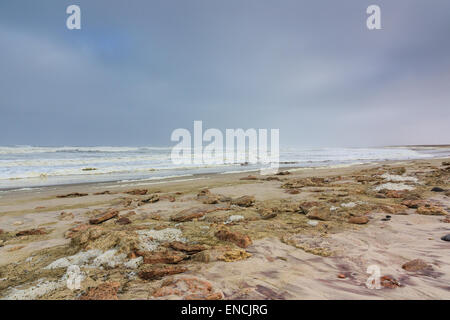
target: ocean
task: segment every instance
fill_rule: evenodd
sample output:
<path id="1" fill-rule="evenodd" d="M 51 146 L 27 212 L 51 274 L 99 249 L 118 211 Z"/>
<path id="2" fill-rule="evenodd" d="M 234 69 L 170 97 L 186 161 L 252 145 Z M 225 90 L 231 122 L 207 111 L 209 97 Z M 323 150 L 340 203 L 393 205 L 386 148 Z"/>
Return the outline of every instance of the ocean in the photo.
<path id="1" fill-rule="evenodd" d="M 15 146 L 11 147 L 0 147 L 0 190 L 39 187 L 53 185 L 100 182 L 147 180 L 156 180 L 177 177 L 188 177 L 196 174 L 213 173 L 223 174 L 241 171 L 254 171 L 260 166 L 237 163 L 223 165 L 192 165 L 182 166 L 173 164 L 170 157 L 172 148 L 138 147 L 48 147 Z M 439 148 L 427 147 L 419 148 L 397 147 L 387 147 L 383 148 L 281 148 L 280 153 L 280 167 L 319 167 L 326 166 L 347 165 L 388 160 L 398 160 L 421 159 L 450 156 L 450 148 Z"/>

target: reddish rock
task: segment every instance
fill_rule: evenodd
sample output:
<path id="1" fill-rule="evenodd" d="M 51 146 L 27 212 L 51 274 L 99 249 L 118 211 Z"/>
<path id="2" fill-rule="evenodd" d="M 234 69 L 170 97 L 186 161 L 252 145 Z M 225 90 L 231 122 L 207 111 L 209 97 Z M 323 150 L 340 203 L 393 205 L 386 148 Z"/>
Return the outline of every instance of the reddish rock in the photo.
<path id="1" fill-rule="evenodd" d="M 85 193 L 81 193 L 75 192 L 76 193 L 71 193 L 63 195 L 57 195 L 57 198 L 71 198 L 87 196 L 89 194 Z"/>
<path id="2" fill-rule="evenodd" d="M 225 228 L 222 228 L 215 233 L 215 236 L 219 239 L 223 241 L 229 241 L 233 243 L 242 248 L 247 248 L 250 244 L 251 246 L 252 242 L 249 236 L 242 234 L 238 232 L 233 232 Z"/>
<path id="3" fill-rule="evenodd" d="M 252 206 L 255 202 L 255 197 L 253 196 L 243 196 L 232 200 L 231 203 L 231 204 L 236 205 L 243 207 L 248 207 Z"/>
<path id="4" fill-rule="evenodd" d="M 320 220 L 325 221 L 329 220 L 331 216 L 329 208 L 325 207 L 313 207 L 309 209 L 307 214 L 306 216 L 310 219 Z"/>
<path id="5" fill-rule="evenodd" d="M 426 262 L 420 259 L 416 259 L 411 261 L 410 261 L 402 265 L 402 267 L 404 270 L 413 272 L 420 271 L 426 269 L 430 267 Z"/>
<path id="6" fill-rule="evenodd" d="M 289 194 L 296 195 L 294 194 L 299 194 L 300 192 L 300 190 L 296 189 L 287 189 L 285 192 Z"/>
<path id="7" fill-rule="evenodd" d="M 202 217 L 206 214 L 213 211 L 217 210 L 217 208 L 203 207 L 196 207 L 192 208 L 186 209 L 171 217 L 171 221 L 182 222 L 189 221 L 195 219 L 201 218 Z"/>
<path id="8" fill-rule="evenodd" d="M 145 195 L 149 192 L 148 191 L 147 189 L 135 189 L 133 190 L 132 190 L 125 192 L 126 194 L 135 195 Z"/>
<path id="9" fill-rule="evenodd" d="M 369 218 L 366 216 L 360 216 L 358 217 L 351 217 L 348 221 L 348 223 L 355 224 L 367 224 L 369 222 Z"/>
<path id="10" fill-rule="evenodd" d="M 387 213 L 401 215 L 405 215 L 407 214 L 406 209 L 407 211 L 407 207 L 403 205 L 393 204 L 391 205 L 384 205 L 380 206 L 380 210 Z"/>
<path id="11" fill-rule="evenodd" d="M 89 288 L 88 291 L 79 298 L 81 300 L 118 300 L 117 293 L 120 286 L 121 285 L 117 282 L 107 282 L 109 283 L 104 283 L 99 285 L 99 286 L 93 288 Z"/>
<path id="12" fill-rule="evenodd" d="M 61 220 L 65 221 L 74 219 L 74 217 L 73 213 L 67 212 L 61 212 L 58 218 L 60 220 Z"/>
<path id="13" fill-rule="evenodd" d="M 99 224 L 104 222 L 110 219 L 114 218 L 118 216 L 119 212 L 118 210 L 111 210 L 98 216 L 94 218 L 89 220 L 89 223 L 92 224 Z"/>
<path id="14" fill-rule="evenodd" d="M 194 245 L 190 244 L 186 244 L 181 242 L 175 241 L 177 242 L 172 242 L 168 245 L 173 249 L 179 251 L 185 252 L 189 254 L 192 254 L 200 252 L 207 249 L 207 247 L 203 245 L 198 244 Z"/>
<path id="15" fill-rule="evenodd" d="M 382 287 L 388 288 L 390 289 L 394 289 L 398 287 L 400 287 L 400 283 L 395 279 L 389 276 L 382 276 L 380 279 L 380 283 Z"/>
<path id="16" fill-rule="evenodd" d="M 142 279 L 146 280 L 150 280 L 159 279 L 165 276 L 177 274 L 182 273 L 187 271 L 187 268 L 182 266 L 177 266 L 171 265 L 169 266 L 154 266 L 145 268 L 141 270 L 138 274 L 138 276 Z"/>
<path id="17" fill-rule="evenodd" d="M 16 236 L 22 236 L 37 235 L 41 235 L 48 234 L 48 231 L 43 228 L 39 228 L 37 229 L 31 229 L 20 231 L 16 233 Z"/>
<path id="18" fill-rule="evenodd" d="M 342 279 L 346 279 L 346 275 L 341 273 L 341 274 L 338 275 L 338 278 Z"/>
<path id="19" fill-rule="evenodd" d="M 143 258 L 143 263 L 146 264 L 176 264 L 180 262 L 186 258 L 186 255 L 179 253 L 173 253 L 168 251 L 160 252 L 141 252 L 139 251 L 135 253 L 138 256 L 142 256 Z"/>
<path id="20" fill-rule="evenodd" d="M 404 196 L 404 192 L 399 191 L 395 190 L 389 190 L 385 192 L 386 197 L 389 198 L 402 198 Z"/>
<path id="21" fill-rule="evenodd" d="M 187 300 L 218 300 L 223 299 L 223 294 L 219 291 L 215 291 L 211 283 L 205 280 L 194 277 L 185 277 L 177 279 L 172 279 L 164 282 L 160 288 L 153 293 L 153 297 L 158 298 L 172 296 L 173 298 Z"/>
<path id="22" fill-rule="evenodd" d="M 131 220 L 129 218 L 125 217 L 120 217 L 120 218 L 116 220 L 116 223 L 120 225 L 126 225 L 131 223 Z"/>

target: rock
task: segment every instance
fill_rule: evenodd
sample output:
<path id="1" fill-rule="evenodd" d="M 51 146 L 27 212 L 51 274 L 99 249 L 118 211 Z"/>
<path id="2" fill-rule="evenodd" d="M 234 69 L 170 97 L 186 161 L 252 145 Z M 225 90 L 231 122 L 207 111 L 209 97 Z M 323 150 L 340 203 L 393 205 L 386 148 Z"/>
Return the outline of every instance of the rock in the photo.
<path id="1" fill-rule="evenodd" d="M 306 215 L 309 219 L 320 220 L 324 221 L 329 220 L 331 216 L 330 211 L 328 208 L 324 207 L 313 207 L 309 209 L 307 215 Z"/>
<path id="2" fill-rule="evenodd" d="M 231 204 L 236 205 L 243 207 L 248 207 L 252 206 L 255 202 L 255 197 L 253 196 L 243 196 L 232 200 L 231 203 Z"/>
<path id="3" fill-rule="evenodd" d="M 273 218 L 277 217 L 278 214 L 275 212 L 271 212 L 266 214 L 261 214 L 261 218 L 264 220 L 272 219 Z"/>
<path id="4" fill-rule="evenodd" d="M 435 187 L 430 190 L 433 192 L 445 192 L 445 189 L 439 187 Z"/>
<path id="5" fill-rule="evenodd" d="M 423 206 L 427 204 L 427 202 L 422 200 L 405 200 L 401 202 L 401 204 L 409 208 L 412 208 L 417 209 L 419 206 Z"/>
<path id="6" fill-rule="evenodd" d="M 44 235 L 50 233 L 44 228 L 40 228 L 36 229 L 31 229 L 20 231 L 16 233 L 16 236 L 21 236 L 38 235 Z"/>
<path id="7" fill-rule="evenodd" d="M 185 252 L 188 254 L 194 254 L 202 251 L 207 249 L 208 248 L 204 245 L 196 244 L 197 245 L 191 244 L 187 244 L 177 241 L 169 243 L 169 247 L 175 250 Z"/>
<path id="8" fill-rule="evenodd" d="M 450 234 L 448 234 L 442 237 L 441 236 L 441 240 L 446 241 L 450 241 Z"/>
<path id="9" fill-rule="evenodd" d="M 346 275 L 341 273 L 341 274 L 338 275 L 338 278 L 342 279 L 346 279 Z"/>
<path id="10" fill-rule="evenodd" d="M 366 224 L 370 221 L 369 220 L 367 216 L 360 216 L 358 217 L 351 217 L 348 221 L 348 223 L 355 224 Z"/>
<path id="11" fill-rule="evenodd" d="M 442 162 L 442 165 L 445 166 L 450 166 L 450 162 Z"/>
<path id="12" fill-rule="evenodd" d="M 148 190 L 144 189 L 135 189 L 133 190 L 132 190 L 125 192 L 126 194 L 135 195 L 146 195 L 148 192 Z"/>
<path id="13" fill-rule="evenodd" d="M 299 212 L 303 214 L 307 214 L 310 208 L 311 209 L 313 207 L 320 206 L 320 203 L 315 201 L 305 201 L 307 202 L 302 202 L 299 206 Z"/>
<path id="14" fill-rule="evenodd" d="M 258 180 L 258 179 L 257 177 L 252 175 L 248 175 L 247 177 L 240 178 L 240 180 Z"/>
<path id="15" fill-rule="evenodd" d="M 0 234 L 4 233 L 4 230 L 2 229 L 0 229 Z"/>
<path id="16" fill-rule="evenodd" d="M 213 194 L 207 189 L 203 189 L 205 190 L 201 190 L 197 195 L 197 200 L 202 201 L 202 203 L 207 204 L 216 204 L 220 201 L 221 197 L 221 196 Z"/>
<path id="17" fill-rule="evenodd" d="M 222 292 L 215 290 L 210 282 L 196 277 L 183 277 L 176 279 L 171 279 L 164 282 L 159 289 L 156 290 L 153 294 L 153 298 L 162 298 L 166 299 L 170 298 L 180 300 L 219 300 L 224 298 Z"/>
<path id="18" fill-rule="evenodd" d="M 131 223 L 131 220 L 129 218 L 125 217 L 120 217 L 120 218 L 116 220 L 116 223 L 120 225 L 126 225 Z"/>
<path id="19" fill-rule="evenodd" d="M 153 252 L 149 251 L 145 252 L 139 252 L 140 251 L 136 252 L 137 257 L 138 256 L 142 256 L 143 258 L 143 263 L 146 264 L 176 264 L 180 262 L 186 258 L 186 255 L 177 252 L 175 253 L 167 251 L 159 252 Z"/>
<path id="20" fill-rule="evenodd" d="M 275 174 L 277 175 L 281 175 L 279 176 L 283 175 L 287 175 L 292 174 L 288 171 L 281 171 L 277 173 Z"/>
<path id="21" fill-rule="evenodd" d="M 103 283 L 98 286 L 94 288 L 89 288 L 88 291 L 79 298 L 81 300 L 118 300 L 117 293 L 120 286 L 120 283 L 116 282 L 106 282 L 108 283 Z"/>
<path id="22" fill-rule="evenodd" d="M 104 222 L 110 219 L 114 218 L 118 216 L 119 212 L 118 210 L 111 210 L 94 218 L 89 220 L 89 223 L 92 224 L 99 224 Z"/>
<path id="23" fill-rule="evenodd" d="M 85 193 L 81 193 L 75 192 L 76 193 L 71 193 L 63 195 L 58 195 L 55 197 L 60 198 L 71 198 L 87 196 L 89 194 Z"/>
<path id="24" fill-rule="evenodd" d="M 184 222 L 203 217 L 206 214 L 215 210 L 210 209 L 202 207 L 195 207 L 193 208 L 185 209 L 171 217 L 172 222 L 173 221 L 180 222 Z"/>
<path id="25" fill-rule="evenodd" d="M 242 234 L 238 232 L 233 232 L 229 230 L 226 228 L 222 228 L 215 233 L 215 236 L 219 239 L 223 241 L 228 241 L 233 243 L 242 248 L 247 248 L 250 244 L 251 246 L 252 242 L 249 236 Z"/>
<path id="26" fill-rule="evenodd" d="M 443 208 L 436 206 L 428 205 L 430 206 L 421 206 L 415 211 L 419 214 L 426 215 L 447 215 L 447 213 Z"/>
<path id="27" fill-rule="evenodd" d="M 400 287 L 400 283 L 395 279 L 389 276 L 383 276 L 380 278 L 380 282 L 381 286 L 386 288 L 393 289 L 399 287 Z"/>
<path id="28" fill-rule="evenodd" d="M 287 189 L 285 192 L 289 194 L 296 195 L 294 194 L 299 194 L 300 192 L 300 190 L 296 189 Z"/>
<path id="29" fill-rule="evenodd" d="M 392 214 L 402 215 L 406 215 L 407 214 L 406 209 L 407 211 L 407 207 L 403 205 L 393 204 L 391 205 L 384 205 L 380 206 L 380 209 L 384 212 Z"/>
<path id="30" fill-rule="evenodd" d="M 61 212 L 58 218 L 60 220 L 66 221 L 74 219 L 74 217 L 73 213 L 67 212 Z"/>
<path id="31" fill-rule="evenodd" d="M 155 194 L 152 195 L 148 198 L 141 200 L 140 202 L 141 206 L 143 204 L 154 203 L 160 200 L 160 199 L 159 195 Z"/>
<path id="32" fill-rule="evenodd" d="M 182 273 L 187 271 L 187 268 L 182 266 L 175 266 L 172 265 L 168 266 L 158 266 L 144 267 L 138 274 L 138 275 L 141 279 L 148 280 L 152 280 L 159 279 L 165 276 L 177 274 Z"/>
<path id="33" fill-rule="evenodd" d="M 411 261 L 410 261 L 402 265 L 402 267 L 404 270 L 413 272 L 420 271 L 426 269 L 430 267 L 426 262 L 420 259 L 416 259 Z"/>
<path id="34" fill-rule="evenodd" d="M 317 226 L 319 222 L 315 220 L 310 220 L 306 223 L 309 225 L 315 227 Z"/>
<path id="35" fill-rule="evenodd" d="M 387 190 L 385 193 L 386 198 L 402 198 L 404 196 L 404 192 L 393 190 Z"/>
<path id="36" fill-rule="evenodd" d="M 94 195 L 106 195 L 115 194 L 112 192 L 107 190 L 105 191 L 94 193 Z"/>

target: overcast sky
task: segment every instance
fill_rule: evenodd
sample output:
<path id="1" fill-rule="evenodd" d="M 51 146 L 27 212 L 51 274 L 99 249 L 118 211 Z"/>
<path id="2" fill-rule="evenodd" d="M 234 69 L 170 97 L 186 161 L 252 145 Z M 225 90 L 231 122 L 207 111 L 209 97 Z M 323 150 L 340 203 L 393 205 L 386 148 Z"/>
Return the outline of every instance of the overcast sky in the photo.
<path id="1" fill-rule="evenodd" d="M 340 0 L 143 0 L 121 1 L 99 0 L 72 1 L 58 0 L 2 0 L 0 4 L 0 145 L 96 145 L 169 146 L 171 132 L 178 127 L 192 129 L 194 120 L 203 120 L 205 128 L 279 128 L 281 146 L 371 146 L 409 144 L 450 144 L 450 1 L 446 0 Z M 382 30 L 369 31 L 366 26 L 366 9 L 371 3 L 381 6 Z M 72 4 L 80 5 L 82 14 L 82 30 L 66 29 L 66 7 Z"/>

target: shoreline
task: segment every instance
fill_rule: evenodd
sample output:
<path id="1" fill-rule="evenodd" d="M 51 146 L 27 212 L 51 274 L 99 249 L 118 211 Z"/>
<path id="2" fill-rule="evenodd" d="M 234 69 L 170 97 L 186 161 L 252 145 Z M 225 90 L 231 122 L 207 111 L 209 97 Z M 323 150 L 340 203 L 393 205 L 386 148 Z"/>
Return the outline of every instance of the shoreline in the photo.
<path id="1" fill-rule="evenodd" d="M 0 196 L 0 299 L 76 299 L 98 292 L 105 294 L 104 286 L 117 286 L 121 290 L 108 297 L 116 299 L 183 299 L 192 294 L 198 295 L 198 299 L 363 299 L 450 299 L 450 289 L 441 284 L 450 282 L 450 268 L 449 243 L 439 239 L 449 232 L 450 194 L 449 171 L 444 164 L 450 162 L 448 158 L 375 162 L 350 166 L 288 169 L 290 173 L 268 176 L 247 172 L 224 174 L 203 174 L 187 179 L 155 182 L 95 183 L 49 187 L 38 190 L 7 191 Z M 68 266 L 65 261 L 78 265 L 83 275 L 81 289 L 73 291 L 66 287 L 63 280 Z M 372 290 L 366 287 L 368 265 L 379 265 L 382 275 L 390 279 L 381 290 Z M 212 288 L 208 294 L 183 290 L 174 294 L 172 283 L 194 283 Z M 415 259 L 423 259 L 428 267 L 420 272 L 406 272 L 401 265 Z M 407 198 L 431 205 L 420 209 L 405 206 Z M 162 272 L 163 276 L 153 279 L 152 272 Z M 443 192 L 430 191 L 435 187 L 443 188 Z M 380 185 L 394 190 L 378 190 Z"/>

